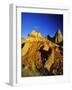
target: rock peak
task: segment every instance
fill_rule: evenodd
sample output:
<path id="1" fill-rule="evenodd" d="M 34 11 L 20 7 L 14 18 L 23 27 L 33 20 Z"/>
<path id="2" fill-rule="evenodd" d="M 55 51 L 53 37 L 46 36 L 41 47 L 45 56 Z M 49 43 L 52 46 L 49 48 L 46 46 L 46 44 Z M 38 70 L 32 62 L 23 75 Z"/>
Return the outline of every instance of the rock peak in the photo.
<path id="1" fill-rule="evenodd" d="M 58 29 L 55 36 L 55 43 L 59 43 L 63 41 L 63 36 L 60 29 Z"/>
<path id="2" fill-rule="evenodd" d="M 30 36 L 37 37 L 41 37 L 42 36 L 40 32 L 34 30 L 28 35 Z"/>
<path id="3" fill-rule="evenodd" d="M 42 37 L 41 33 L 37 31 L 33 30 L 32 31 L 29 35 L 28 34 L 27 40 L 32 41 L 37 41 L 42 40 L 40 38 Z"/>
<path id="4" fill-rule="evenodd" d="M 61 34 L 61 32 L 59 28 L 57 32 L 59 34 Z"/>

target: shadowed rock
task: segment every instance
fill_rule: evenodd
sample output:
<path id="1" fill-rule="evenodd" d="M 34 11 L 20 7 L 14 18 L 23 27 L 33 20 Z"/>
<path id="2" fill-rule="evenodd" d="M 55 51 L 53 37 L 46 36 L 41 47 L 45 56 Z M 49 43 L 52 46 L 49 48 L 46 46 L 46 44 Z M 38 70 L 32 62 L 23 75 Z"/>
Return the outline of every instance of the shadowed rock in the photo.
<path id="1" fill-rule="evenodd" d="M 50 76 L 54 74 L 50 72 L 45 68 L 41 68 L 39 69 L 40 75 L 45 76 Z"/>
<path id="2" fill-rule="evenodd" d="M 26 43 L 22 43 L 21 46 L 21 48 L 23 48 L 25 44 Z"/>
<path id="3" fill-rule="evenodd" d="M 41 57 L 43 64 L 43 66 L 45 62 L 48 58 L 52 51 L 50 47 L 48 50 L 49 51 L 43 50 L 44 46 L 42 46 L 39 51 L 40 51 L 41 55 Z"/>

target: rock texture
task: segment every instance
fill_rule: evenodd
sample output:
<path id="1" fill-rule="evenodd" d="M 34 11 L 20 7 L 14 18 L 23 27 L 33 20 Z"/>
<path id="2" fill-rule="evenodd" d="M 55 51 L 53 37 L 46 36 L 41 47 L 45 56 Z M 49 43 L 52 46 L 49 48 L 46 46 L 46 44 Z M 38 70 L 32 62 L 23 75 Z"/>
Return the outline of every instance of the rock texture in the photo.
<path id="1" fill-rule="evenodd" d="M 62 36 L 59 30 L 58 33 L 56 35 L 55 43 L 48 39 L 42 36 L 40 32 L 33 31 L 28 35 L 29 36 L 25 39 L 22 38 L 21 43 L 21 49 L 22 65 L 22 70 L 21 74 L 22 72 L 22 77 L 37 76 L 41 76 L 56 75 L 62 75 L 63 73 L 63 55 L 62 51 L 63 53 L 63 48 L 62 48 L 58 45 L 57 44 L 57 43 L 62 41 L 63 39 L 62 40 Z"/>
<path id="2" fill-rule="evenodd" d="M 55 43 L 59 43 L 63 41 L 63 37 L 61 32 L 59 28 L 57 32 L 56 31 L 55 39 Z"/>

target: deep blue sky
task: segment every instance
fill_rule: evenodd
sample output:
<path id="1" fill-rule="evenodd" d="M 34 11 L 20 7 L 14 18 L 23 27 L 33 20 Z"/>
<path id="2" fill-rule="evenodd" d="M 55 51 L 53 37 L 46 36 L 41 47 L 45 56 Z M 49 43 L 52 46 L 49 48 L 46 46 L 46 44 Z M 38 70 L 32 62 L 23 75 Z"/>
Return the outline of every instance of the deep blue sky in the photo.
<path id="1" fill-rule="evenodd" d="M 21 37 L 25 38 L 29 35 L 28 34 L 32 32 L 33 28 L 37 29 L 36 30 L 36 31 L 41 32 L 42 35 L 44 36 L 51 35 L 49 36 L 53 37 L 58 29 L 59 27 L 63 35 L 63 15 L 59 14 L 46 14 L 40 13 L 42 14 L 38 13 L 26 13 L 22 12 L 21 15 Z"/>

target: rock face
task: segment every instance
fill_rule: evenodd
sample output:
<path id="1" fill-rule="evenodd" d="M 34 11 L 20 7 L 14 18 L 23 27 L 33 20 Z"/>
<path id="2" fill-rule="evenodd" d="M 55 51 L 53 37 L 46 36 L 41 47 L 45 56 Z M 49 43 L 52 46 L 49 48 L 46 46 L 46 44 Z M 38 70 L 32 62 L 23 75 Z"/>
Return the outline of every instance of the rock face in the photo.
<path id="1" fill-rule="evenodd" d="M 39 41 L 42 36 L 40 32 L 37 32 L 34 30 L 28 35 L 27 40 L 30 41 Z"/>
<path id="2" fill-rule="evenodd" d="M 22 38 L 21 43 L 22 41 L 21 46 L 21 51 L 22 55 L 21 53 L 22 57 L 21 55 L 22 61 L 22 71 L 21 73 L 22 77 L 37 76 L 41 76 L 56 75 L 62 75 L 63 73 L 63 68 L 62 70 L 63 66 L 62 68 L 63 61 L 63 57 L 62 59 L 63 55 L 62 50 L 60 50 L 59 45 L 58 45 L 55 43 L 54 43 L 46 38 L 43 37 L 40 32 L 33 31 L 28 35 L 29 36 L 25 39 Z M 56 36 L 56 38 L 58 37 L 58 39 L 62 37 L 61 36 Z M 57 41 L 57 43 L 61 41 L 61 39 Z M 58 35 L 60 35 L 60 32 L 58 32 Z M 59 68 L 59 71 L 56 70 Z M 62 64 L 61 65 L 61 66 L 58 65 Z"/>
<path id="3" fill-rule="evenodd" d="M 51 36 L 47 35 L 47 39 L 59 45 L 63 46 L 63 36 L 59 28 L 57 31 L 58 32 L 56 32 L 54 37 L 49 37 Z"/>
<path id="4" fill-rule="evenodd" d="M 34 30 L 28 35 L 30 36 L 37 37 L 35 38 L 40 37 L 42 36 L 41 33 Z"/>
<path id="5" fill-rule="evenodd" d="M 63 41 L 63 37 L 61 32 L 59 28 L 57 32 L 56 31 L 55 39 L 55 43 L 59 43 Z"/>

